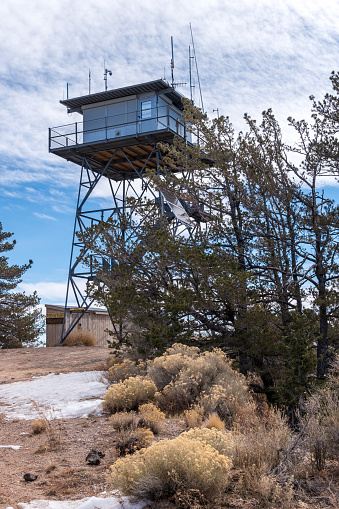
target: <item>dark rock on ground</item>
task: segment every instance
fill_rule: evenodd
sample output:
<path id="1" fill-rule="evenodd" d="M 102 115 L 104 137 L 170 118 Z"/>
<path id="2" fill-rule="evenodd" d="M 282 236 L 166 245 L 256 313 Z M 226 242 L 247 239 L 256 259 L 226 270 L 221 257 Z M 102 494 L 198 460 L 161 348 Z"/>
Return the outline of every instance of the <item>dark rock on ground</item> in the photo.
<path id="1" fill-rule="evenodd" d="M 100 463 L 100 458 L 106 457 L 105 456 L 105 454 L 99 451 L 92 449 L 88 454 L 86 457 L 86 462 L 91 465 L 99 465 Z"/>
<path id="2" fill-rule="evenodd" d="M 38 477 L 37 475 L 29 473 L 25 473 L 23 477 L 26 482 L 30 482 L 35 481 Z"/>

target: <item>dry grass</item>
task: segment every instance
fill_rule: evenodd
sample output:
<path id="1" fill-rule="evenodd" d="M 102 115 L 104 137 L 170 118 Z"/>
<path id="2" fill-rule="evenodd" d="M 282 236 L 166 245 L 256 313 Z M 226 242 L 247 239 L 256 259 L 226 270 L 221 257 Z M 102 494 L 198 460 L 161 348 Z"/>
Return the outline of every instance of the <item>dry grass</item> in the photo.
<path id="1" fill-rule="evenodd" d="M 34 420 L 31 424 L 31 429 L 34 435 L 35 434 L 39 434 L 45 431 L 48 425 L 48 421 L 42 418 L 41 418 Z"/>
<path id="2" fill-rule="evenodd" d="M 57 468 L 57 464 L 53 462 L 51 463 L 46 467 L 45 472 L 46 473 L 48 474 L 55 470 Z"/>
<path id="3" fill-rule="evenodd" d="M 184 411 L 183 415 L 186 425 L 190 428 L 197 428 L 201 426 L 202 425 L 203 417 L 203 410 L 201 407 L 198 407 L 187 410 Z"/>
<path id="4" fill-rule="evenodd" d="M 311 455 L 313 467 L 320 471 L 324 470 L 327 460 L 338 457 L 339 453 L 339 378 L 338 373 L 333 373 L 326 386 L 315 392 L 309 399 L 306 404 L 307 412 L 304 421 L 308 438 L 308 450 Z"/>
<path id="5" fill-rule="evenodd" d="M 57 449 L 60 445 L 62 440 L 61 438 L 62 436 L 60 424 L 59 420 L 54 418 L 54 411 L 52 407 L 41 405 L 37 402 L 33 400 L 30 400 L 33 406 L 36 411 L 41 416 L 35 422 L 41 421 L 40 426 L 45 425 L 44 429 L 46 434 L 47 440 L 47 446 L 45 446 L 46 449 L 53 450 Z M 44 451 L 39 449 L 35 452 L 44 452 Z"/>
<path id="6" fill-rule="evenodd" d="M 165 418 L 165 414 L 161 411 L 152 403 L 147 403 L 139 407 L 139 415 L 141 419 L 142 424 L 151 429 L 153 433 L 158 434 L 161 430 L 162 426 L 162 422 Z"/>
<path id="7" fill-rule="evenodd" d="M 110 387 L 107 391 L 104 397 L 103 407 L 105 411 L 108 411 L 112 413 L 124 410 L 137 410 L 140 405 L 153 399 L 156 391 L 156 385 L 151 381 L 138 376 L 135 377 L 131 377 L 124 381 Z"/>
<path id="8" fill-rule="evenodd" d="M 209 415 L 205 421 L 204 420 L 203 426 L 207 428 L 214 428 L 220 431 L 224 431 L 225 429 L 225 424 L 223 420 L 215 413 Z"/>
<path id="9" fill-rule="evenodd" d="M 251 470 L 253 476 L 262 474 L 262 472 L 268 473 L 276 467 L 292 442 L 293 438 L 293 434 L 287 423 L 287 419 L 277 409 L 268 409 L 265 415 L 259 415 L 256 411 L 255 405 L 252 403 L 242 412 L 242 416 L 238 415 L 238 421 L 235 427 L 236 431 L 234 435 L 235 439 L 235 445 L 233 455 L 234 467 L 250 472 Z"/>
<path id="10" fill-rule="evenodd" d="M 114 430 L 118 432 L 126 432 L 127 430 L 131 430 L 136 428 L 139 420 L 135 412 L 119 412 L 114 414 L 110 417 L 110 421 L 112 424 Z"/>
<path id="11" fill-rule="evenodd" d="M 64 342 L 65 347 L 66 346 L 96 346 L 98 341 L 97 340 L 96 336 L 90 331 L 81 330 L 77 330 L 72 332 L 71 332 Z"/>

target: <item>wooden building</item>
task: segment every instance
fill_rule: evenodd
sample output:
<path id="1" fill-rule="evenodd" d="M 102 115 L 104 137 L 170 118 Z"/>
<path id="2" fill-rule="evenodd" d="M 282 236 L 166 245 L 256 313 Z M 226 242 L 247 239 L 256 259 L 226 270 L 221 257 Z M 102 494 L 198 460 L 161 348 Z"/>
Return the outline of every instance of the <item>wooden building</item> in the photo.
<path id="1" fill-rule="evenodd" d="M 88 308 L 74 328 L 75 331 L 82 330 L 87 331 L 91 331 L 97 339 L 97 346 L 107 346 L 107 341 L 112 339 L 107 330 L 112 330 L 112 324 L 108 313 L 106 309 L 92 308 Z M 62 328 L 64 313 L 64 306 L 46 304 L 46 346 L 49 347 L 54 346 L 60 343 Z M 79 312 L 79 308 L 66 307 L 66 330 L 67 330 L 75 315 Z"/>

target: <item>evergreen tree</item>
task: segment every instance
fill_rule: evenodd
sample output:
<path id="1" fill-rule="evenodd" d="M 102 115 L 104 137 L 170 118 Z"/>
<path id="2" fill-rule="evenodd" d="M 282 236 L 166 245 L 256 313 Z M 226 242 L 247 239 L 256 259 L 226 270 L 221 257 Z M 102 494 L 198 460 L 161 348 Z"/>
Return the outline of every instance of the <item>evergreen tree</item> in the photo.
<path id="1" fill-rule="evenodd" d="M 36 306 L 41 302 L 35 291 L 32 296 L 13 291 L 21 281 L 21 278 L 25 271 L 29 269 L 32 264 L 31 260 L 26 264 L 21 266 L 15 265 L 9 265 L 7 256 L 1 255 L 0 258 L 0 348 L 18 347 L 35 342 L 44 330 L 44 321 L 42 313 Z M 8 232 L 4 232 L 0 222 L 0 253 L 4 253 L 10 251 L 14 248 L 16 242 L 8 240 L 14 235 Z"/>

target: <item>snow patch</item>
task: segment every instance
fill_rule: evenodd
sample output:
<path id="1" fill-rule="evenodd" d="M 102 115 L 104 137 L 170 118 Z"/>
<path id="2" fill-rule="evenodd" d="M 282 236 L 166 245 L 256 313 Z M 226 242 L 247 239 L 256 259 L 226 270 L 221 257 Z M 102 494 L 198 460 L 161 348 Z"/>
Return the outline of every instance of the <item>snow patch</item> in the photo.
<path id="1" fill-rule="evenodd" d="M 88 372 L 52 374 L 39 377 L 29 381 L 14 382 L 0 386 L 0 394 L 1 410 L 5 415 L 7 419 L 18 419 L 27 420 L 39 418 L 39 413 L 34 407 L 33 401 L 39 405 L 48 418 L 62 418 L 85 417 L 92 413 L 97 414 L 102 411 L 101 405 L 103 395 L 106 389 L 106 384 L 100 381 L 102 373 L 97 371 L 90 371 Z"/>
<path id="2" fill-rule="evenodd" d="M 19 445 L 0 445 L 0 448 L 9 448 L 14 450 L 18 450 L 22 447 Z"/>
<path id="3" fill-rule="evenodd" d="M 18 503 L 17 506 L 21 509 L 143 509 L 148 503 L 144 501 L 133 503 L 127 497 L 123 497 L 113 496 L 114 497 L 103 498 L 93 497 L 70 501 L 59 501 L 37 500 L 32 501 L 29 503 Z"/>

